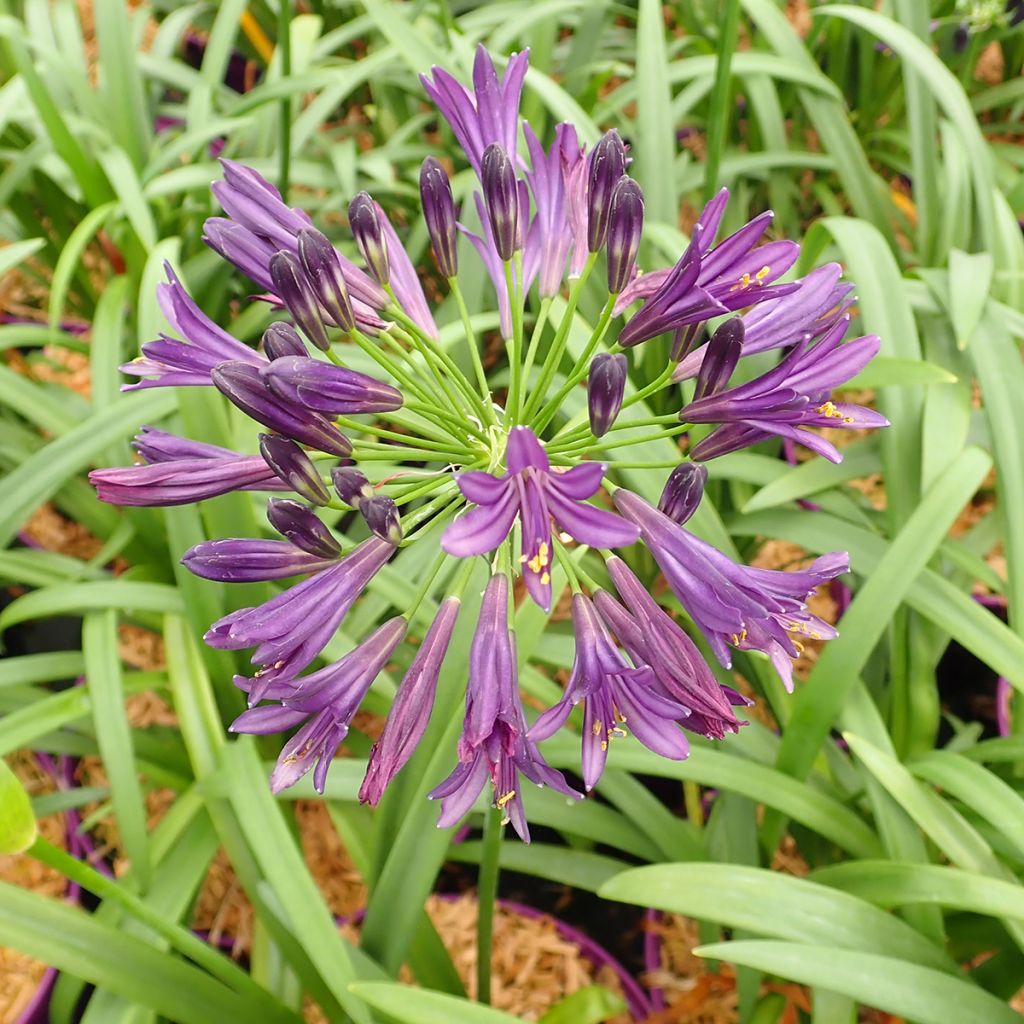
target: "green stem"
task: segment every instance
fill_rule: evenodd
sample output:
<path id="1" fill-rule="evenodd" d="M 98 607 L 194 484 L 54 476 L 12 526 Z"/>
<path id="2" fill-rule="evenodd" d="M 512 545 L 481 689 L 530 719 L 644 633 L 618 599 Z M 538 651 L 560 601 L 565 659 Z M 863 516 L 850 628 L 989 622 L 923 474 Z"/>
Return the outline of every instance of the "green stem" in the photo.
<path id="1" fill-rule="evenodd" d="M 403 520 L 402 525 L 405 536 L 401 545 L 406 546 L 416 538 L 416 528 L 425 520 L 429 519 L 436 513 L 442 515 L 457 504 L 462 504 L 465 500 L 459 492 L 447 491 L 407 515 Z"/>
<path id="2" fill-rule="evenodd" d="M 477 958 L 477 998 L 480 1003 L 489 1004 L 491 1000 L 491 981 L 493 921 L 500 867 L 500 846 L 504 822 L 503 810 L 497 806 L 487 810 L 485 817 L 478 887 Z"/>
<path id="3" fill-rule="evenodd" d="M 740 0 L 725 0 L 724 11 L 716 53 L 716 72 L 711 96 L 709 120 L 707 128 L 707 150 L 705 166 L 704 193 L 703 199 L 706 204 L 717 192 L 719 171 L 723 151 L 726 145 L 730 111 L 730 74 L 732 55 L 736 51 L 740 9 Z"/>
<path id="4" fill-rule="evenodd" d="M 555 555 L 560 565 L 566 573 L 572 593 L 576 594 L 581 592 L 581 587 L 579 581 L 577 572 L 570 554 L 558 538 L 553 536 L 553 546 Z"/>
<path id="5" fill-rule="evenodd" d="M 442 550 L 428 572 L 420 589 L 414 597 L 412 604 L 406 614 L 406 621 L 412 622 L 420 605 L 429 593 L 439 572 L 450 556 Z"/>
<path id="6" fill-rule="evenodd" d="M 609 295 L 593 333 L 562 387 L 541 411 L 535 419 L 533 427 L 534 431 L 539 434 L 544 430 L 558 411 L 563 401 L 587 374 L 587 365 L 590 358 L 604 337 L 611 319 L 615 299 L 615 295 Z"/>
<path id="7" fill-rule="evenodd" d="M 371 448 L 365 443 L 354 446 L 352 457 L 358 461 L 384 461 L 395 462 L 411 458 L 415 458 L 425 461 L 452 463 L 461 466 L 466 454 L 448 451 L 433 451 L 411 447 L 405 448 L 399 448 L 395 446 L 382 446 L 378 448 Z"/>
<path id="8" fill-rule="evenodd" d="M 264 1000 L 273 997 L 263 988 L 257 984 L 229 958 L 224 956 L 181 926 L 168 920 L 117 882 L 103 875 L 88 865 L 39 837 L 27 852 L 41 862 L 49 866 L 101 899 L 117 906 L 164 938 L 176 949 L 234 991 Z"/>
<path id="9" fill-rule="evenodd" d="M 572 322 L 581 292 L 597 260 L 597 253 L 590 255 L 579 278 L 571 286 L 565 312 L 556 331 L 555 337 L 545 359 L 537 385 L 533 390 L 524 415 L 524 421 L 529 422 L 543 401 L 547 390 L 562 358 Z"/>
<path id="10" fill-rule="evenodd" d="M 281 99 L 280 118 L 280 161 L 279 184 L 280 192 L 287 203 L 290 181 L 291 141 L 292 117 L 292 96 Z M 278 38 L 277 43 L 281 58 L 281 79 L 286 80 L 291 74 L 291 52 L 290 19 L 292 8 L 291 0 L 280 0 L 278 7 Z"/>
<path id="11" fill-rule="evenodd" d="M 523 387 L 529 387 L 530 375 L 535 361 L 536 353 L 547 320 L 552 300 L 549 296 L 542 300 L 535 324 L 532 332 L 523 367 L 522 374 Z M 520 393 L 520 404 L 517 408 L 517 415 L 521 410 L 522 393 Z"/>
<path id="12" fill-rule="evenodd" d="M 451 444 L 450 440 L 444 441 L 434 440 L 414 435 L 404 434 L 386 429 L 374 424 L 366 424 L 340 415 L 334 420 L 338 425 L 345 429 L 394 440 L 404 444 L 413 443 L 420 448 L 437 450 L 446 452 L 450 450 Z M 471 450 L 467 448 L 466 453 L 471 455 Z"/>
<path id="13" fill-rule="evenodd" d="M 692 427 L 688 424 L 681 424 L 672 429 L 655 432 L 633 438 L 621 438 L 615 441 L 606 442 L 602 439 L 593 445 L 597 450 L 604 451 L 632 445 L 644 444 L 649 441 L 655 441 L 665 438 L 672 437 L 685 432 Z M 557 454 L 566 455 L 575 451 L 583 451 L 592 446 L 589 442 L 568 448 L 557 450 Z"/>
<path id="14" fill-rule="evenodd" d="M 514 426 L 517 419 L 522 378 L 523 312 L 523 298 L 521 290 L 521 278 L 522 268 L 521 255 L 517 251 L 515 264 L 508 260 L 504 264 L 505 281 L 509 297 L 513 330 L 508 349 L 509 375 L 509 386 L 504 420 L 506 427 Z"/>
<path id="15" fill-rule="evenodd" d="M 490 424 L 494 424 L 498 421 L 495 415 L 489 386 L 466 303 L 456 278 L 450 278 L 449 285 L 458 307 L 465 334 L 466 343 L 477 380 L 486 415 Z"/>
<path id="16" fill-rule="evenodd" d="M 590 447 L 598 443 L 599 439 L 591 432 L 588 425 L 584 424 L 571 432 L 558 434 L 546 446 L 548 455 L 579 446 Z M 644 426 L 649 426 L 669 424 L 679 424 L 678 414 L 667 414 L 660 416 L 653 416 L 616 424 L 609 429 L 608 434 L 618 431 Z"/>

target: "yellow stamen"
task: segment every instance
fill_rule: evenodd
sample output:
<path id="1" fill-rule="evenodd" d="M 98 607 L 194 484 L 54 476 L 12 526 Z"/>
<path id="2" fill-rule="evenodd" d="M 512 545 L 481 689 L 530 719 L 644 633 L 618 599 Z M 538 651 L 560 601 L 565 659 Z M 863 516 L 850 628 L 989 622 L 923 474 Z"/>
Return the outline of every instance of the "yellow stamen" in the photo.
<path id="1" fill-rule="evenodd" d="M 514 789 L 507 792 L 496 799 L 495 804 L 497 808 L 502 809 L 515 797 L 516 793 Z"/>

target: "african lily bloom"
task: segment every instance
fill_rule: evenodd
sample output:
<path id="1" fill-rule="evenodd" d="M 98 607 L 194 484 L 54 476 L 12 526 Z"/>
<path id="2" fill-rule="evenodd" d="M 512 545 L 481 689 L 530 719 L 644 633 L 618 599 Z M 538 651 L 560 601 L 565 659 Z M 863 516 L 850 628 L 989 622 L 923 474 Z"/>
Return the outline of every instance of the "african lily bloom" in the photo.
<path id="1" fill-rule="evenodd" d="M 630 734 L 660 757 L 686 758 L 689 733 L 720 741 L 745 724 L 736 712 L 749 701 L 718 681 L 687 628 L 700 632 L 724 666 L 733 648 L 769 658 L 788 687 L 803 637 L 828 638 L 836 631 L 807 610 L 809 593 L 847 569 L 846 555 L 835 552 L 792 574 L 741 566 L 682 526 L 699 510 L 714 455 L 781 437 L 838 458 L 815 431 L 824 425 L 883 426 L 882 417 L 831 396 L 875 354 L 876 338 L 845 340 L 850 290 L 834 263 L 792 280 L 797 245 L 770 237 L 767 212 L 719 240 L 728 194 L 724 189 L 705 207 L 686 250 L 671 269 L 638 268 L 645 217 L 641 185 L 630 176 L 627 147 L 612 129 L 589 151 L 569 123 L 542 140 L 518 115 L 528 55 L 512 55 L 501 72 L 480 47 L 469 87 L 437 67 L 423 80 L 480 184 L 459 211 L 443 163 L 428 156 L 418 178 L 424 219 L 437 272 L 415 266 L 387 212 L 367 193 L 331 198 L 331 208 L 349 209 L 349 238 L 332 238 L 252 168 L 227 160 L 213 190 L 226 215 L 206 221 L 209 246 L 261 288 L 267 322 L 257 347 L 233 337 L 202 314 L 172 269 L 158 296 L 171 329 L 124 370 L 142 379 L 127 388 L 213 385 L 252 425 L 240 452 L 146 428 L 134 443 L 145 464 L 92 473 L 100 497 L 117 504 L 161 506 L 210 499 L 229 492 L 271 492 L 260 536 L 207 539 L 183 553 L 184 564 L 204 580 L 266 584 L 266 600 L 222 616 L 205 635 L 213 648 L 250 652 L 252 674 L 234 678 L 250 705 L 230 726 L 235 732 L 288 733 L 269 783 L 276 792 L 311 772 L 318 791 L 368 689 L 385 668 L 401 680 L 386 725 L 370 756 L 359 798 L 376 804 L 428 732 L 439 685 L 466 687 L 452 774 L 429 780 L 443 827 L 459 824 L 487 788 L 496 811 L 527 840 L 525 782 L 581 796 L 544 758 L 537 743 L 582 718 L 582 788 L 596 787 L 619 738 Z M 564 696 L 531 725 L 520 696 L 514 621 L 516 601 L 533 627 L 571 600 L 575 654 Z M 460 288 L 460 240 L 467 236 L 493 282 L 495 305 L 474 319 Z M 688 453 L 651 463 L 645 442 L 665 443 L 696 424 L 712 428 Z M 684 629 L 659 602 L 653 575 L 640 578 L 633 566 L 655 563 L 692 623 Z M 442 346 L 427 295 L 448 287 L 462 326 L 448 322 Z M 632 359 L 630 349 L 661 334 L 673 339 L 667 365 Z M 466 676 L 453 664 L 456 630 L 475 626 Z M 644 404 L 663 387 L 659 409 L 681 407 L 680 382 L 694 380 L 680 423 Z M 746 355 L 789 350 L 753 380 L 741 367 Z M 341 626 L 349 654 L 323 665 Z M 487 339 L 478 330 L 497 312 L 501 338 Z M 604 305 L 595 304 L 588 284 L 601 283 Z M 643 479 L 643 497 L 622 487 Z"/>

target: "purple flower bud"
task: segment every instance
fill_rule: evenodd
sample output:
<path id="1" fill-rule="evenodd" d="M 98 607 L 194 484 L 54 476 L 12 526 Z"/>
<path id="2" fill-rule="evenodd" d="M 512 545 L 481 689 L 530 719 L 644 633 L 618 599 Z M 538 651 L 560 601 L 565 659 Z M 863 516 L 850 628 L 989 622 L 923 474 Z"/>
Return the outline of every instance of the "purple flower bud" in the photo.
<path id="1" fill-rule="evenodd" d="M 382 733 L 371 752 L 366 775 L 359 793 L 359 801 L 376 805 L 391 780 L 412 756 L 426 729 L 434 701 L 438 679 L 460 609 L 460 599 L 449 596 L 440 606 L 434 619 L 398 689 Z"/>
<path id="2" fill-rule="evenodd" d="M 279 398 L 266 387 L 257 368 L 241 361 L 228 361 L 216 366 L 211 375 L 214 385 L 234 404 L 253 419 L 274 431 L 315 449 L 342 457 L 350 456 L 352 449 L 351 443 L 333 424 L 318 414 L 302 408 L 294 408 Z"/>
<path id="3" fill-rule="evenodd" d="M 367 479 L 361 472 L 353 467 L 337 467 L 332 472 L 332 480 L 335 488 L 341 500 L 346 504 L 354 508 L 360 507 L 362 503 L 372 498 L 374 493 L 372 488 Z"/>
<path id="4" fill-rule="evenodd" d="M 659 500 L 658 509 L 669 518 L 680 525 L 689 520 L 700 504 L 708 475 L 707 466 L 696 462 L 683 462 L 673 470 L 668 479 Z"/>
<path id="5" fill-rule="evenodd" d="M 301 338 L 291 325 L 281 320 L 270 325 L 264 333 L 262 338 L 264 351 L 268 359 L 272 360 L 288 356 L 308 356 L 307 350 Z"/>
<path id="6" fill-rule="evenodd" d="M 268 500 L 267 517 L 272 526 L 296 546 L 309 553 L 324 558 L 338 558 L 341 553 L 340 545 L 328 529 L 313 511 L 300 503 L 289 499 L 272 498 Z"/>
<path id="7" fill-rule="evenodd" d="M 349 208 L 349 219 L 352 233 L 372 275 L 383 287 L 390 283 L 390 267 L 387 244 L 381 220 L 381 216 L 376 204 L 369 194 L 363 190 L 351 201 Z"/>
<path id="8" fill-rule="evenodd" d="M 189 549 L 182 558 L 182 563 L 195 575 L 208 580 L 233 583 L 260 582 L 320 571 L 333 565 L 337 554 L 326 557 L 300 549 L 287 541 L 238 539 L 224 539 L 201 543 Z"/>
<path id="9" fill-rule="evenodd" d="M 955 29 L 952 38 L 954 51 L 958 54 L 965 52 L 969 43 L 970 33 L 968 26 L 964 23 L 959 23 Z"/>
<path id="10" fill-rule="evenodd" d="M 708 345 L 706 354 L 697 377 L 694 400 L 715 395 L 724 388 L 731 376 L 741 355 L 745 330 L 742 319 L 734 316 L 719 326 L 714 333 Z"/>
<path id="11" fill-rule="evenodd" d="M 379 537 L 396 546 L 400 543 L 403 537 L 399 511 L 393 499 L 383 495 L 375 495 L 360 502 L 359 509 L 371 531 Z"/>
<path id="12" fill-rule="evenodd" d="M 327 505 L 330 500 L 330 495 L 318 471 L 304 451 L 292 440 L 273 434 L 260 434 L 259 439 L 260 451 L 267 464 L 283 482 L 307 500 L 316 505 Z"/>
<path id="13" fill-rule="evenodd" d="M 603 353 L 595 356 L 591 363 L 588 380 L 588 407 L 591 430 L 595 437 L 601 437 L 610 429 L 622 407 L 628 365 L 624 354 L 613 354 Z"/>
<path id="14" fill-rule="evenodd" d="M 590 252 L 597 252 L 604 246 L 608 230 L 613 190 L 625 171 L 626 163 L 626 149 L 617 132 L 613 129 L 606 133 L 594 148 L 589 170 L 588 213 L 588 247 Z"/>
<path id="15" fill-rule="evenodd" d="M 488 217 L 499 257 L 503 261 L 509 261 L 516 250 L 520 231 L 519 219 L 520 207 L 519 189 L 512 162 L 505 150 L 498 143 L 491 143 L 483 153 L 481 180 Z"/>
<path id="16" fill-rule="evenodd" d="M 386 412 L 398 409 L 404 404 L 402 394 L 393 387 L 365 374 L 313 358 L 290 356 L 275 360 L 261 369 L 263 379 L 274 393 L 283 400 L 330 416 Z"/>
<path id="17" fill-rule="evenodd" d="M 355 326 L 355 318 L 338 253 L 325 235 L 313 228 L 305 228 L 298 233 L 298 250 L 302 265 L 320 305 L 336 325 L 346 332 L 350 332 Z"/>
<path id="18" fill-rule="evenodd" d="M 438 160 L 429 155 L 423 162 L 420 175 L 420 189 L 423 213 L 436 262 L 441 273 L 447 280 L 455 277 L 458 270 L 456 215 L 451 185 L 447 174 Z"/>
<path id="19" fill-rule="evenodd" d="M 619 294 L 628 283 L 633 273 L 642 233 L 644 214 L 644 201 L 640 185 L 624 174 L 619 180 L 612 191 L 607 232 L 608 290 L 613 294 Z"/>
<path id="20" fill-rule="evenodd" d="M 295 321 L 315 346 L 324 351 L 330 347 L 317 299 L 298 259 L 292 252 L 282 250 L 270 258 L 270 272 L 275 291 Z"/>

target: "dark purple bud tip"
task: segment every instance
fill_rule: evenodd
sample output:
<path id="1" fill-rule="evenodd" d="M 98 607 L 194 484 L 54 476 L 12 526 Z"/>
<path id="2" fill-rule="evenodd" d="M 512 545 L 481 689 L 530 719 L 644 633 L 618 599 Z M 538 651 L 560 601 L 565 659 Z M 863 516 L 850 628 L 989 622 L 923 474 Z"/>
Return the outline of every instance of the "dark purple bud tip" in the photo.
<path id="1" fill-rule="evenodd" d="M 697 376 L 694 401 L 717 394 L 726 386 L 741 356 L 745 331 L 743 321 L 738 317 L 733 317 L 719 326 L 712 336 Z"/>
<path id="2" fill-rule="evenodd" d="M 337 251 L 324 234 L 312 228 L 304 228 L 298 234 L 298 245 L 300 260 L 320 305 L 336 325 L 346 332 L 350 332 L 355 326 L 355 318 Z"/>
<path id="3" fill-rule="evenodd" d="M 619 294 L 631 280 L 640 243 L 644 217 L 644 201 L 640 185 L 624 174 L 616 184 L 612 192 L 606 242 L 607 246 L 608 276 L 609 291 L 613 294 Z"/>
<path id="4" fill-rule="evenodd" d="M 373 277 L 384 287 L 390 283 L 390 267 L 386 240 L 381 221 L 381 215 L 374 200 L 367 192 L 363 191 L 356 195 L 349 207 L 349 220 L 353 236 Z"/>
<path id="5" fill-rule="evenodd" d="M 219 391 L 252 419 L 276 432 L 315 449 L 341 457 L 348 457 L 353 449 L 350 441 L 331 423 L 318 413 L 291 405 L 278 397 L 265 385 L 258 368 L 246 362 L 232 360 L 220 364 L 211 371 L 211 379 Z"/>
<path id="6" fill-rule="evenodd" d="M 364 502 L 372 498 L 374 494 L 373 490 L 366 477 L 359 471 L 353 467 L 339 467 L 332 470 L 332 482 L 342 502 L 356 509 Z"/>
<path id="7" fill-rule="evenodd" d="M 601 437 L 611 428 L 622 406 L 628 366 L 625 355 L 603 353 L 594 357 L 591 363 L 588 379 L 588 408 L 591 431 L 595 437 Z"/>
<path id="8" fill-rule="evenodd" d="M 481 180 L 487 212 L 499 257 L 504 261 L 510 260 L 515 252 L 519 235 L 519 192 L 512 160 L 501 145 L 493 143 L 484 150 L 481 171 Z"/>
<path id="9" fill-rule="evenodd" d="M 271 257 L 269 267 L 275 291 L 297 324 L 312 342 L 325 352 L 330 345 L 314 291 L 298 259 L 293 253 L 282 250 Z"/>
<path id="10" fill-rule="evenodd" d="M 327 505 L 330 500 L 330 494 L 315 466 L 308 456 L 294 441 L 272 434 L 261 434 L 259 438 L 260 452 L 268 465 L 282 481 L 308 501 L 317 505 Z"/>
<path id="11" fill-rule="evenodd" d="M 709 473 L 705 465 L 695 462 L 684 462 L 675 468 L 669 476 L 659 501 L 658 507 L 661 512 L 680 525 L 689 520 L 699 506 Z"/>
<path id="12" fill-rule="evenodd" d="M 361 503 L 360 510 L 368 526 L 373 533 L 382 539 L 396 546 L 401 542 L 403 535 L 398 508 L 392 498 L 382 495 L 375 495 Z"/>
<path id="13" fill-rule="evenodd" d="M 608 230 L 613 190 L 625 171 L 626 163 L 626 149 L 616 130 L 609 130 L 595 146 L 590 162 L 588 198 L 588 247 L 590 252 L 597 252 L 604 246 Z"/>
<path id="14" fill-rule="evenodd" d="M 264 351 L 269 360 L 274 360 L 287 356 L 308 356 L 305 345 L 298 333 L 291 325 L 282 321 L 278 321 L 270 325 L 264 333 L 262 338 Z"/>
<path id="15" fill-rule="evenodd" d="M 443 167 L 436 158 L 429 156 L 423 162 L 420 175 L 420 189 L 423 213 L 436 262 L 441 273 L 447 280 L 455 277 L 458 269 L 456 215 L 453 195 L 449 178 Z"/>
<path id="16" fill-rule="evenodd" d="M 267 517 L 272 526 L 296 546 L 305 551 L 323 558 L 335 558 L 340 556 L 342 550 L 336 539 L 313 511 L 298 502 L 288 499 L 271 498 L 268 502 Z"/>

